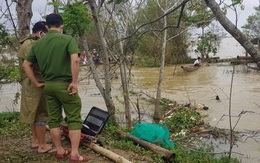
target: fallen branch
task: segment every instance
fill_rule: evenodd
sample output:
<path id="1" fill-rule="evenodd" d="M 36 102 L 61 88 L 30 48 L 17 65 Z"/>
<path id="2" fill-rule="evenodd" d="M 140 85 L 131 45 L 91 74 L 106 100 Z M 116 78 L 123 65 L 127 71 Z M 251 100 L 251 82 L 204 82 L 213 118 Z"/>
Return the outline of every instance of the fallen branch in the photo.
<path id="1" fill-rule="evenodd" d="M 150 150 L 158 154 L 162 155 L 164 159 L 171 161 L 173 161 L 175 157 L 175 153 L 172 152 L 168 150 L 156 145 L 140 139 L 122 131 L 117 130 L 116 132 L 121 136 L 130 140 L 140 145 L 144 148 L 148 150 Z"/>

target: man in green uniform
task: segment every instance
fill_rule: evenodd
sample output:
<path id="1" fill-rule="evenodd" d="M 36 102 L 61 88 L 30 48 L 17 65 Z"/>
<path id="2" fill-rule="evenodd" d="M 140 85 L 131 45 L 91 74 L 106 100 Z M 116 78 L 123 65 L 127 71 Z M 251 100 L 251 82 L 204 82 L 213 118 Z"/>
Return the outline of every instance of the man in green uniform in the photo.
<path id="1" fill-rule="evenodd" d="M 22 80 L 21 83 L 22 87 L 21 92 L 21 99 L 20 118 L 20 122 L 32 124 L 32 141 L 31 148 L 38 149 L 38 153 L 48 153 L 55 152 L 55 149 L 50 145 L 45 143 L 46 125 L 46 121 L 48 120 L 48 116 L 46 98 L 44 91 L 42 87 L 35 87 L 31 82 L 23 70 L 22 65 L 25 58 L 28 54 L 34 42 L 44 36 L 47 31 L 45 26 L 45 22 L 41 21 L 36 23 L 32 29 L 33 33 L 21 41 L 21 46 L 18 53 L 20 71 Z M 39 82 L 45 82 L 40 71 L 37 64 L 33 64 L 33 70 L 34 74 Z"/>
<path id="2" fill-rule="evenodd" d="M 48 29 L 48 33 L 45 37 L 34 43 L 34 44 L 29 54 L 24 62 L 23 66 L 26 73 L 30 79 L 37 87 L 42 87 L 44 84 L 44 89 L 46 94 L 50 118 L 49 124 L 51 135 L 57 150 L 56 159 L 61 160 L 70 154 L 70 162 L 88 162 L 88 158 L 80 155 L 78 149 L 80 140 L 82 124 L 81 113 L 81 100 L 77 92 L 78 77 L 79 71 L 79 64 L 78 53 L 79 51 L 75 39 L 67 35 L 61 34 L 63 27 L 63 21 L 61 16 L 57 14 L 51 14 L 46 17 L 46 24 Z M 61 140 L 60 124 L 63 119 L 62 112 L 62 107 L 67 119 L 71 144 L 71 149 L 65 149 L 62 147 Z M 34 76 L 31 65 L 37 62 L 45 80 L 45 84 L 38 81 Z"/>

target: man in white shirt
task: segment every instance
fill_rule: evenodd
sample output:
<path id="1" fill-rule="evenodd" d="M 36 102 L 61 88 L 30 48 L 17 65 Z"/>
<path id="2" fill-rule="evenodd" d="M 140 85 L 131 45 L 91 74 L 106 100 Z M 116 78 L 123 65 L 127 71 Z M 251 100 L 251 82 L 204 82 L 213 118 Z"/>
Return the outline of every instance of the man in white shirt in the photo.
<path id="1" fill-rule="evenodd" d="M 194 65 L 195 66 L 200 66 L 200 62 L 201 58 L 199 57 L 195 60 Z"/>

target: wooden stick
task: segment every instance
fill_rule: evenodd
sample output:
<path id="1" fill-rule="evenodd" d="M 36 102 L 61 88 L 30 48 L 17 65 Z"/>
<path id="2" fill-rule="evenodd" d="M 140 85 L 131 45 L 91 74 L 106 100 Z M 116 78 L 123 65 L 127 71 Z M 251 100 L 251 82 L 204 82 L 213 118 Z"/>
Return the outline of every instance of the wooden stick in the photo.
<path id="1" fill-rule="evenodd" d="M 148 150 L 150 150 L 154 152 L 163 156 L 163 158 L 164 158 L 168 160 L 173 161 L 175 157 L 175 153 L 172 152 L 168 150 L 156 145 L 140 139 L 122 131 L 117 130 L 116 132 L 121 136 L 130 140 L 140 145 L 144 148 Z"/>
<path id="2" fill-rule="evenodd" d="M 91 142 L 90 143 L 86 143 L 84 142 L 85 138 L 89 138 L 91 141 L 93 138 L 94 137 L 84 134 L 85 133 L 81 133 L 81 142 L 79 142 L 83 145 L 88 147 L 96 152 L 97 152 L 106 157 L 110 159 L 116 163 L 132 163 L 132 162 L 117 154 L 107 149 L 101 147 Z M 62 125 L 60 128 L 63 133 L 63 135 L 67 137 L 68 138 L 69 138 L 68 133 L 69 135 L 69 131 L 67 126 Z"/>
<path id="3" fill-rule="evenodd" d="M 80 143 L 85 146 L 86 146 L 95 151 L 108 158 L 117 163 L 132 163 L 132 162 L 117 154 L 111 151 L 101 147 L 93 143 L 87 144 L 89 143 Z"/>

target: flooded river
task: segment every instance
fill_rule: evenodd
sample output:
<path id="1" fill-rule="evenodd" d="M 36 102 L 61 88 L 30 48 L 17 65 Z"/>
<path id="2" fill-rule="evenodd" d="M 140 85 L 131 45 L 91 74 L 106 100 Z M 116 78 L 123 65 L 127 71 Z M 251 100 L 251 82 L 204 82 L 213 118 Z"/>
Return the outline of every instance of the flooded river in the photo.
<path id="1" fill-rule="evenodd" d="M 229 114 L 229 108 L 231 108 L 232 120 L 233 127 L 237 123 L 238 117 L 236 117 L 244 111 L 237 125 L 235 130 L 245 132 L 245 134 L 238 146 L 234 146 L 234 152 L 240 153 L 232 155 L 241 159 L 241 162 L 260 162 L 260 134 L 257 133 L 260 129 L 260 72 L 253 70 L 249 70 L 245 67 L 241 65 L 234 67 L 233 81 L 232 82 L 233 66 L 223 64 L 212 64 L 208 66 L 205 65 L 201 68 L 195 71 L 188 73 L 183 71 L 180 67 L 181 65 L 166 67 L 164 73 L 164 77 L 162 91 L 162 97 L 171 99 L 183 104 L 191 103 L 193 105 L 202 104 L 210 108 L 209 110 L 200 112 L 209 116 L 206 118 L 206 122 L 219 128 L 229 128 L 229 120 L 227 115 Z M 134 76 L 132 80 L 135 86 L 131 87 L 130 90 L 141 91 L 145 92 L 151 96 L 155 97 L 158 78 L 159 68 L 134 68 L 132 72 Z M 92 106 L 96 106 L 100 108 L 106 109 L 105 104 L 101 96 L 92 79 L 80 81 L 79 92 L 82 99 L 83 107 L 82 112 L 83 116 L 88 113 Z M 0 93 L 0 111 L 19 110 L 19 102 L 17 106 L 13 104 L 15 93 L 20 91 L 20 87 L 19 84 L 5 84 L 1 86 Z M 112 81 L 112 94 L 117 109 L 122 109 L 123 107 L 120 101 L 115 99 L 123 99 L 120 91 L 120 79 Z M 153 106 L 146 106 L 142 103 L 141 107 L 145 108 L 148 112 L 152 113 Z M 228 150 L 228 146 L 222 145 L 221 150 Z M 81 73 L 84 75 L 86 70 L 83 69 Z M 221 100 L 216 100 L 217 95 Z M 252 137 L 249 137 L 253 134 L 256 134 Z"/>
<path id="2" fill-rule="evenodd" d="M 232 155 L 239 158 L 243 162 L 248 162 L 252 163 L 256 162 L 260 162 L 260 113 L 260 72 L 246 68 L 245 66 L 241 65 L 233 67 L 233 66 L 222 64 L 212 64 L 209 66 L 205 66 L 195 71 L 188 73 L 183 71 L 180 66 L 174 67 L 165 67 L 163 86 L 163 97 L 176 100 L 179 103 L 185 104 L 190 103 L 194 105 L 202 104 L 210 108 L 208 111 L 203 111 L 200 113 L 207 115 L 206 120 L 208 123 L 219 128 L 229 128 L 229 108 L 231 108 L 232 120 L 233 128 L 238 121 L 235 131 L 240 131 L 245 133 L 240 142 L 235 146 L 233 151 L 238 153 Z M 155 96 L 158 78 L 158 74 L 159 70 L 156 68 L 142 68 L 138 69 L 135 69 L 135 82 L 136 82 L 151 93 Z M 230 146 L 222 144 L 219 152 L 228 151 L 229 147 Z M 221 99 L 216 101 L 216 95 Z M 243 114 L 242 115 L 239 121 L 239 114 Z"/>

